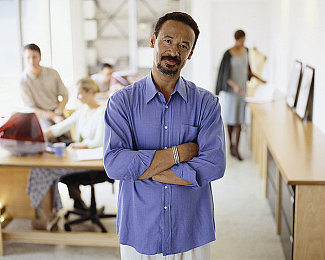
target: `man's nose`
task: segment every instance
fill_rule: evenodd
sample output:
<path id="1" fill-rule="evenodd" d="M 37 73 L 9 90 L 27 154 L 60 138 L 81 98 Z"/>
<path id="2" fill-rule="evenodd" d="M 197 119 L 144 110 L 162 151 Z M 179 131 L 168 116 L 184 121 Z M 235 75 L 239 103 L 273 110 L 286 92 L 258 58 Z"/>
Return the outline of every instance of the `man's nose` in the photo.
<path id="1" fill-rule="evenodd" d="M 178 44 L 173 44 L 171 47 L 171 55 L 174 56 L 178 57 L 180 53 L 180 52 Z"/>

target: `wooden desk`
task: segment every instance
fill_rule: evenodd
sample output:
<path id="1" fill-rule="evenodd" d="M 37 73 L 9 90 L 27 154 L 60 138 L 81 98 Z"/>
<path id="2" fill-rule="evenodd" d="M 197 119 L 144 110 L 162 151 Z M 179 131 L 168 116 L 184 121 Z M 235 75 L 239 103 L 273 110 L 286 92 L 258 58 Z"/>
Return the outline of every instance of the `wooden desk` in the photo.
<path id="1" fill-rule="evenodd" d="M 293 259 L 325 259 L 325 135 L 314 125 L 310 122 L 302 122 L 295 113 L 289 109 L 284 101 L 279 101 L 275 102 L 262 104 L 256 104 L 250 103 L 249 106 L 252 112 L 252 118 L 251 147 L 254 155 L 254 159 L 259 165 L 260 173 L 260 177 L 265 177 L 266 196 L 268 196 L 267 184 L 268 176 L 268 150 L 276 164 L 278 173 L 276 187 L 276 232 L 281 235 L 281 226 L 280 222 L 283 206 L 281 199 L 281 180 L 284 180 L 287 185 L 291 185 L 295 189 L 294 196 L 294 220 L 293 243 Z"/>
<path id="2" fill-rule="evenodd" d="M 42 155 L 30 156 L 25 156 L 21 157 L 12 155 L 6 151 L 0 149 L 0 203 L 6 207 L 6 213 L 13 218 L 34 219 L 34 210 L 30 205 L 29 197 L 26 193 L 27 182 L 30 168 L 34 167 L 53 168 L 87 169 L 92 170 L 104 170 L 102 160 L 86 161 L 73 161 L 71 158 L 71 153 L 66 151 L 62 158 L 58 158 L 53 154 L 43 153 Z M 119 246 L 117 234 L 105 233 L 83 232 L 53 232 L 30 230 L 9 230 L 1 229 L 1 222 L 0 225 L 0 255 L 3 255 L 3 241 L 10 241 L 47 244 L 85 245 L 83 246 L 110 246 L 117 247 Z"/>

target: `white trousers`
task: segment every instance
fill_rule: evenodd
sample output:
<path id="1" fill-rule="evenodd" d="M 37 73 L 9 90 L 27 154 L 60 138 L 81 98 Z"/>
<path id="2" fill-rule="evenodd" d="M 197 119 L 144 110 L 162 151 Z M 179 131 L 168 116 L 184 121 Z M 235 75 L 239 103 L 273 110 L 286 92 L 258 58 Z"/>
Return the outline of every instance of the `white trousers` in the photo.
<path id="1" fill-rule="evenodd" d="M 204 245 L 185 252 L 171 255 L 163 256 L 163 254 L 150 255 L 146 255 L 138 253 L 133 247 L 126 245 L 120 245 L 121 259 L 122 260 L 210 260 L 211 253 L 210 248 L 210 243 Z"/>

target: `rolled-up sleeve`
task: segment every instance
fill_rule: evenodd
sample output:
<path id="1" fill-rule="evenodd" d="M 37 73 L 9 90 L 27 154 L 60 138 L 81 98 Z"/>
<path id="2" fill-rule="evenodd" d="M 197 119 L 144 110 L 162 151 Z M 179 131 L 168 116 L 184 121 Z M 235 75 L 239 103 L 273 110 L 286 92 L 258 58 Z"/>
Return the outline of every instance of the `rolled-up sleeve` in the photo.
<path id="1" fill-rule="evenodd" d="M 173 171 L 178 177 L 183 179 L 192 183 L 192 184 L 186 186 L 192 187 L 195 189 L 219 178 L 223 177 L 226 166 L 226 160 L 225 139 L 224 128 L 221 116 L 221 110 L 218 98 L 215 97 L 214 101 L 209 101 L 203 109 L 204 109 L 197 138 L 197 142 L 199 146 L 199 152 L 198 156 L 187 162 L 180 163 L 171 167 Z"/>
<path id="2" fill-rule="evenodd" d="M 60 95 L 65 98 L 68 98 L 69 96 L 68 90 L 64 84 L 58 72 L 56 71 L 55 70 L 55 75 L 57 84 L 57 88 L 58 92 L 57 94 Z"/>
<path id="3" fill-rule="evenodd" d="M 104 162 L 104 166 L 108 176 L 113 179 L 129 181 L 136 181 L 150 165 L 155 153 L 155 150 L 137 150 L 132 133 L 129 121 L 128 120 L 129 116 L 127 112 L 127 106 L 123 101 L 123 97 L 121 93 L 117 93 L 109 99 L 104 117 L 105 121 L 104 148 L 103 152 Z"/>

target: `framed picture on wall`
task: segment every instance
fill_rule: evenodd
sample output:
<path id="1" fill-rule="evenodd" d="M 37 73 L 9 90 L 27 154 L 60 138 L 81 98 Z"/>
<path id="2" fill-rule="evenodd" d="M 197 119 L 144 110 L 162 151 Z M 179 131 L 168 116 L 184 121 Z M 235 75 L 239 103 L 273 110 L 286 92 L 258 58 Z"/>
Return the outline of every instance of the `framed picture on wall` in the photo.
<path id="1" fill-rule="evenodd" d="M 292 108 L 295 107 L 298 99 L 299 88 L 300 86 L 302 75 L 302 64 L 301 62 L 296 60 L 294 63 L 289 80 L 288 85 L 288 90 L 286 98 L 286 103 L 287 101 L 288 106 Z"/>
<path id="2" fill-rule="evenodd" d="M 303 119 L 306 117 L 311 117 L 312 111 L 313 91 L 314 68 L 311 67 L 307 65 L 304 69 L 299 92 L 298 99 L 296 107 L 296 112 L 299 117 Z"/>

